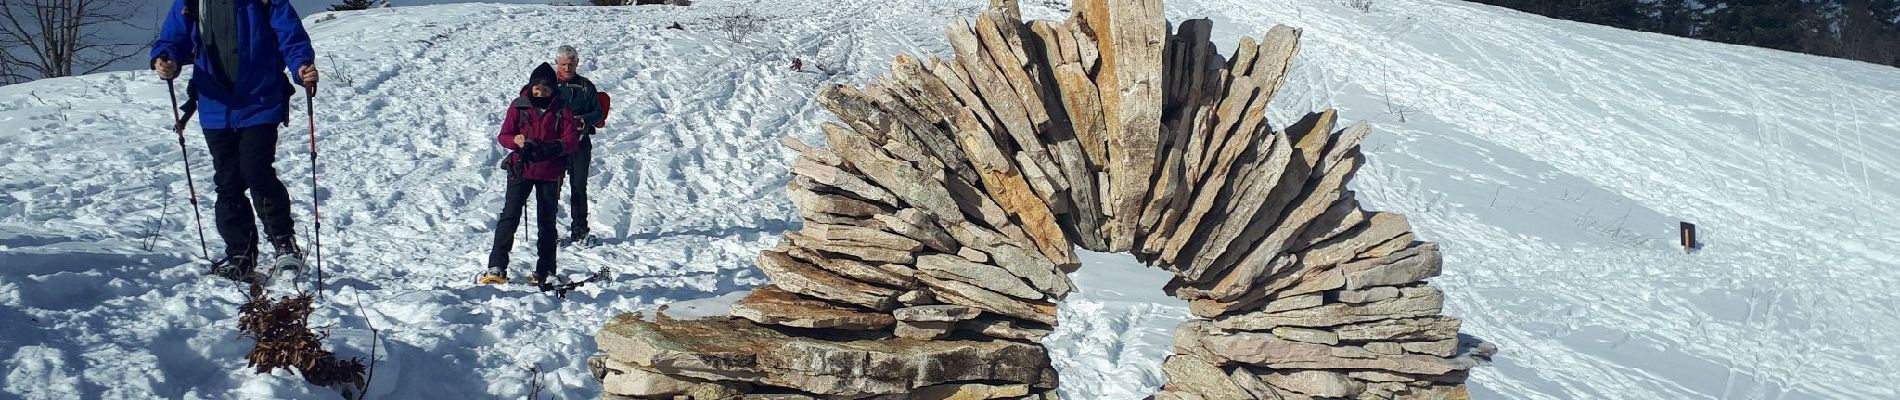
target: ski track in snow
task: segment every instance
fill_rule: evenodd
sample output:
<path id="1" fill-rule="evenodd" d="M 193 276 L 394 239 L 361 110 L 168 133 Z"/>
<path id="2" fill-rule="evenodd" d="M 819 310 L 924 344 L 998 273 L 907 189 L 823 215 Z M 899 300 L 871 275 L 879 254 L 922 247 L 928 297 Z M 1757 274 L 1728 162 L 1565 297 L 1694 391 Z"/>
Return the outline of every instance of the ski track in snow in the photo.
<path id="1" fill-rule="evenodd" d="M 1421 236 L 1446 247 L 1447 313 L 1466 319 L 1464 331 L 1502 346 L 1496 362 L 1472 375 L 1473 394 L 1485 398 L 1771 399 L 1900 397 L 1900 294 L 1900 237 L 1884 232 L 1900 222 L 1900 72 L 1888 67 L 1615 30 L 1448 0 L 1382 1 L 1363 14 L 1329 1 L 1168 1 L 1170 19 L 1212 17 L 1221 49 L 1280 22 L 1304 29 L 1301 53 L 1269 116 L 1276 125 L 1328 105 L 1376 127 L 1363 150 L 1372 158 L 1353 186 L 1369 208 L 1405 213 Z M 622 312 L 733 293 L 766 282 L 750 259 L 799 221 L 782 191 L 790 155 L 774 142 L 784 135 L 818 144 L 817 122 L 831 118 L 811 97 L 823 83 L 868 83 L 899 53 L 944 55 L 943 22 L 982 7 L 981 1 L 807 2 L 754 7 L 772 21 L 740 45 L 711 28 L 710 17 L 731 14 L 747 3 L 710 0 L 691 7 L 579 7 L 452 5 L 359 11 L 309 26 L 327 76 L 317 104 L 325 272 L 331 289 L 313 324 L 329 326 L 340 355 L 367 357 L 371 325 L 382 331 L 373 394 L 380 398 L 516 398 L 527 394 L 536 367 L 546 395 L 593 399 L 601 392 L 583 367 L 599 324 Z M 249 342 L 235 337 L 236 308 L 244 296 L 227 282 L 202 278 L 176 137 L 167 131 L 164 84 L 145 72 L 118 72 L 0 87 L 0 167 L 0 371 L 0 398 L 332 398 L 286 373 L 255 375 L 243 366 Z M 590 189 L 600 247 L 561 250 L 561 267 L 572 276 L 607 265 L 615 280 L 558 299 L 517 286 L 470 287 L 483 262 L 501 200 L 495 128 L 529 69 L 567 42 L 582 48 L 584 73 L 617 99 L 608 127 L 597 138 Z M 1158 365 L 1186 308 L 1159 292 L 1165 275 L 1136 267 L 1125 257 L 1089 253 L 1050 346 L 1068 398 L 1140 399 L 1163 382 Z M 308 244 L 310 194 L 306 128 L 300 100 L 280 138 L 277 168 L 291 190 L 300 236 Z M 195 123 L 185 134 L 205 213 L 212 199 L 209 159 Z M 1697 222 L 1706 248 L 1687 256 L 1674 243 L 1676 221 Z M 1063 12 L 1032 1 L 1023 11 L 1030 18 L 1060 18 Z M 517 240 L 515 273 L 532 263 L 531 241 Z M 804 60 L 806 72 L 788 70 L 793 57 Z"/>

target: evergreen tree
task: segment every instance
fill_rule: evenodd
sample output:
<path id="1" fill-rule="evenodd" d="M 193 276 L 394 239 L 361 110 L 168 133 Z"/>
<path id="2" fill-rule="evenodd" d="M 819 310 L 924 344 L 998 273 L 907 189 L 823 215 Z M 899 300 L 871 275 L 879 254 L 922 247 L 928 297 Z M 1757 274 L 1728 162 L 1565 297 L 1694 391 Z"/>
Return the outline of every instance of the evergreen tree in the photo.
<path id="1" fill-rule="evenodd" d="M 1641 4 L 1639 13 L 1645 17 L 1644 22 L 1638 29 L 1653 32 L 1685 37 L 1692 36 L 1698 23 L 1701 9 L 1698 3 L 1681 0 L 1657 0 L 1652 2 Z"/>
<path id="2" fill-rule="evenodd" d="M 1807 11 L 1805 2 L 1781 0 L 1730 0 L 1710 14 L 1703 38 L 1720 42 L 1794 51 L 1801 51 L 1804 37 L 1812 33 L 1810 29 L 1813 13 Z"/>
<path id="3" fill-rule="evenodd" d="M 1726 43 L 1762 47 L 1900 66 L 1900 0 L 1467 0 L 1474 2 L 1505 7 L 1549 17 L 1635 30 L 1648 31 Z"/>
<path id="4" fill-rule="evenodd" d="M 1641 2 L 1636 0 L 1564 0 L 1550 2 L 1558 5 L 1556 12 L 1552 17 L 1595 24 L 1632 29 L 1639 27 L 1646 20 L 1640 12 Z"/>
<path id="5" fill-rule="evenodd" d="M 1857 59 L 1883 64 L 1900 66 L 1900 0 L 1864 0 L 1867 7 L 1866 21 L 1873 26 L 1864 30 L 1868 36 L 1864 39 L 1869 45 L 1864 58 Z"/>
<path id="6" fill-rule="evenodd" d="M 345 11 L 364 10 L 372 6 L 373 0 L 343 0 L 342 2 L 329 8 L 329 11 Z"/>

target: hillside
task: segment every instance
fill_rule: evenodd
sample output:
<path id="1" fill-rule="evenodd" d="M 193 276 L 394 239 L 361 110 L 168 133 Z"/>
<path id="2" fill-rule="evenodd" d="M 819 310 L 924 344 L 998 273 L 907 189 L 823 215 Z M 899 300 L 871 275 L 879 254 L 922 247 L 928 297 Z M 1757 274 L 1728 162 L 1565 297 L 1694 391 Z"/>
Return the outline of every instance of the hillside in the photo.
<path id="1" fill-rule="evenodd" d="M 1169 19 L 1213 17 L 1217 44 L 1282 23 L 1305 29 L 1301 53 L 1269 117 L 1278 124 L 1311 110 L 1337 105 L 1343 118 L 1374 123 L 1357 189 L 1369 208 L 1406 213 L 1419 235 L 1445 247 L 1447 313 L 1466 319 L 1465 330 L 1505 349 L 1470 381 L 1481 398 L 1880 398 L 1900 396 L 1889 383 L 1900 379 L 1900 271 L 1900 236 L 1884 233 L 1900 218 L 1900 69 L 1589 26 L 1456 1 L 1382 1 L 1368 14 L 1326 1 L 1185 0 L 1168 2 Z M 306 18 L 327 77 L 317 102 L 326 264 L 333 291 L 314 325 L 329 325 L 345 356 L 367 356 L 371 325 L 383 333 L 373 394 L 390 398 L 513 398 L 528 394 L 535 379 L 557 398 L 595 398 L 601 392 L 584 367 L 595 329 L 615 314 L 731 294 L 765 282 L 750 260 L 782 231 L 800 224 L 783 191 L 789 154 L 774 142 L 783 135 L 821 144 L 816 123 L 828 118 L 811 96 L 824 83 L 860 84 L 886 71 L 896 53 L 947 54 L 942 22 L 983 7 L 981 1 L 801 2 L 751 8 L 772 20 L 737 44 L 709 21 L 747 7 L 744 2 L 706 1 L 691 7 L 563 7 L 479 4 L 404 7 Z M 288 374 L 254 375 L 243 367 L 248 341 L 232 340 L 240 291 L 202 274 L 163 83 L 145 72 L 117 72 L 0 87 L 0 158 L 0 364 L 0 398 L 334 398 Z M 616 97 L 616 110 L 595 148 L 594 224 L 607 243 L 561 254 L 564 272 L 613 267 L 615 281 L 558 299 L 523 288 L 473 287 L 501 201 L 495 126 L 526 73 L 558 44 L 575 44 L 586 57 L 581 71 Z M 1057 333 L 1049 341 L 1070 398 L 1140 398 L 1158 387 L 1169 331 L 1187 312 L 1159 291 L 1164 274 L 1127 268 L 1132 260 L 1087 255 Z M 292 192 L 300 230 L 309 227 L 307 130 L 299 101 L 280 142 L 277 167 Z M 209 158 L 195 126 L 185 132 L 199 193 L 209 205 Z M 1691 255 L 1674 245 L 1677 221 L 1700 224 L 1705 248 Z M 1025 3 L 1026 18 L 1056 18 L 1061 11 Z"/>

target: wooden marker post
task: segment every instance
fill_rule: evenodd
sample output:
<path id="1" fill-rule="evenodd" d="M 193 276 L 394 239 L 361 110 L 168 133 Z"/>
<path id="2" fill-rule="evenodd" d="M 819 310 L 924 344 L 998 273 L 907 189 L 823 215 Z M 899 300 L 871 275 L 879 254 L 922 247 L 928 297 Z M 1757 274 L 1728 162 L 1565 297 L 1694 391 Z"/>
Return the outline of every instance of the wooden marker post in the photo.
<path id="1" fill-rule="evenodd" d="M 1696 227 L 1693 223 L 1685 222 L 1680 222 L 1680 236 L 1681 244 L 1686 254 L 1692 252 L 1698 245 L 1696 235 Z"/>

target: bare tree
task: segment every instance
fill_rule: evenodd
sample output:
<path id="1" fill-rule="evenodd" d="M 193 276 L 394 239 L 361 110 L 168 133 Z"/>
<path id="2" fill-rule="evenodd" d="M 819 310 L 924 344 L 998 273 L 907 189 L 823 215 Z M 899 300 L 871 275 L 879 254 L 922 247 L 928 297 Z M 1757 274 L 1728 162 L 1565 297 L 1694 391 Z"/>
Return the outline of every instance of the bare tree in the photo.
<path id="1" fill-rule="evenodd" d="M 750 6 L 744 6 L 731 13 L 713 17 L 712 22 L 716 30 L 723 32 L 735 43 L 744 43 L 747 37 L 763 30 L 769 18 L 758 15 Z"/>
<path id="2" fill-rule="evenodd" d="M 116 32 L 143 29 L 129 22 L 144 2 L 132 0 L 7 0 L 0 3 L 0 53 L 0 62 L 7 65 L 0 68 L 0 82 L 15 83 L 35 79 L 97 72 L 117 62 L 141 54 L 148 44 L 119 42 L 127 36 Z"/>
<path id="3" fill-rule="evenodd" d="M 1365 13 L 1370 12 L 1373 4 L 1373 0 L 1347 0 L 1345 5 L 1355 10 Z"/>
<path id="4" fill-rule="evenodd" d="M 5 85 L 20 82 L 15 77 L 20 75 L 15 74 L 16 67 L 15 67 L 9 50 L 0 49 L 0 85 Z"/>

